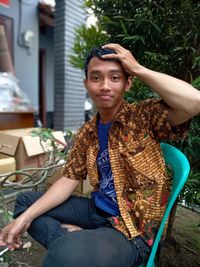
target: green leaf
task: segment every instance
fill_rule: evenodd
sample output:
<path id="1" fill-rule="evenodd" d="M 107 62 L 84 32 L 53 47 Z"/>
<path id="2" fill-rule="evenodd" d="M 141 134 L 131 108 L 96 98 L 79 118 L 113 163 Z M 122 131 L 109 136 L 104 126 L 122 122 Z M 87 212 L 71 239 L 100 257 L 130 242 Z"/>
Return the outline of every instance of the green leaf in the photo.
<path id="1" fill-rule="evenodd" d="M 123 39 L 123 41 L 132 41 L 134 43 L 138 41 L 141 41 L 144 45 L 145 43 L 144 37 L 137 35 L 133 36 L 131 36 L 125 37 Z"/>

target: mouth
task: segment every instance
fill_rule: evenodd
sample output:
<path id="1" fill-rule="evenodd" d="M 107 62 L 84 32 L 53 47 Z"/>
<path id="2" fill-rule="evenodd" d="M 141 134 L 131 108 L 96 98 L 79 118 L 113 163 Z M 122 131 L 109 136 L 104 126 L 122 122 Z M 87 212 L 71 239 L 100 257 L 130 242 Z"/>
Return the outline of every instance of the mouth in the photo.
<path id="1" fill-rule="evenodd" d="M 112 96 L 108 95 L 99 95 L 97 96 L 101 99 L 100 100 L 104 101 L 108 101 L 112 99 Z"/>

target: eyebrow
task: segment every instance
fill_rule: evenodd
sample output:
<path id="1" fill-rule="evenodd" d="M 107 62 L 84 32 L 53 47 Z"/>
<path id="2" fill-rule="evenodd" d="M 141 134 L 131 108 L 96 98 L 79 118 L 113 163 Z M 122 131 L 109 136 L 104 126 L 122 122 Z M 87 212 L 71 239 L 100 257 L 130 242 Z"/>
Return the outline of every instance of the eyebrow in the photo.
<path id="1" fill-rule="evenodd" d="M 123 71 L 122 70 L 114 69 L 112 70 L 107 71 L 110 73 L 123 73 Z M 99 70 L 92 70 L 89 74 L 89 75 L 94 74 L 98 74 L 103 72 Z"/>

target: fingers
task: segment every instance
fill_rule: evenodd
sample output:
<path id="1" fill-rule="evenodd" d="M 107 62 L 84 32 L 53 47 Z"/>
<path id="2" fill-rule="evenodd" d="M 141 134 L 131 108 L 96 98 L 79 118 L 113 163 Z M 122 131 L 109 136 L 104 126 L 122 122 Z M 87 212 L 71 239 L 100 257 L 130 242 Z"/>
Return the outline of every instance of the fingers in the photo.
<path id="1" fill-rule="evenodd" d="M 125 49 L 119 45 L 117 44 L 116 44 L 111 43 L 107 44 L 101 47 L 104 49 L 110 49 L 114 50 L 117 54 L 113 53 L 114 54 L 110 54 L 102 55 L 102 58 L 109 58 L 107 59 L 113 58 L 118 59 L 120 60 L 122 55 L 123 55 L 126 50 L 127 49 Z"/>
<path id="2" fill-rule="evenodd" d="M 84 230 L 80 227 L 75 225 L 65 224 L 61 224 L 62 229 L 63 228 L 66 228 L 68 231 L 69 232 L 77 231 L 82 230 Z"/>
<path id="3" fill-rule="evenodd" d="M 120 45 L 118 44 L 111 43 L 107 44 L 101 47 L 104 48 L 111 49 L 115 51 L 118 54 L 112 53 L 114 54 L 109 54 L 103 55 L 100 57 L 110 59 L 112 58 L 117 59 L 124 62 L 125 61 L 128 59 L 132 59 L 134 58 L 130 51 L 124 48 Z"/>
<path id="4" fill-rule="evenodd" d="M 22 244 L 21 237 L 19 235 L 15 235 L 15 234 L 11 232 L 8 236 L 6 242 L 7 247 L 11 250 L 13 250 L 17 248 L 20 248 Z"/>
<path id="5" fill-rule="evenodd" d="M 6 246 L 6 243 L 2 240 L 0 240 L 0 246 Z"/>
<path id="6" fill-rule="evenodd" d="M 14 239 L 14 233 L 13 235 L 11 228 L 10 230 L 10 225 L 7 225 L 1 232 L 1 238 L 0 238 L 2 241 L 3 242 L 7 244 L 5 245 L 11 245 L 13 243 Z"/>
<path id="7" fill-rule="evenodd" d="M 23 244 L 21 240 L 21 236 L 17 235 L 19 236 L 16 236 L 15 241 L 15 246 L 16 248 L 20 248 L 22 245 Z"/>
<path id="8" fill-rule="evenodd" d="M 0 246 L 6 247 L 10 250 L 12 251 L 16 249 L 21 247 L 22 245 L 22 244 L 21 240 L 17 239 L 15 241 L 14 239 L 12 243 L 10 243 L 2 241 L 0 241 Z"/>
<path id="9" fill-rule="evenodd" d="M 118 53 L 122 53 L 122 52 L 127 50 L 121 46 L 121 45 L 113 43 L 109 43 L 101 47 L 104 48 L 111 49 L 117 52 Z"/>
<path id="10" fill-rule="evenodd" d="M 7 242 L 9 245 L 13 243 L 15 239 L 15 237 L 13 233 L 11 232 L 9 232 L 7 238 Z"/>
<path id="11" fill-rule="evenodd" d="M 0 236 L 0 246 L 6 246 L 7 244 L 6 240 L 7 232 L 6 234 L 6 230 L 5 227 L 2 231 L 1 229 Z"/>
<path id="12" fill-rule="evenodd" d="M 119 61 L 121 57 L 120 54 L 104 54 L 106 55 L 102 55 L 101 58 L 108 59 L 119 59 Z"/>
<path id="13" fill-rule="evenodd" d="M 9 248 L 9 250 L 14 250 L 15 248 L 19 248 L 22 244 L 21 240 L 20 235 L 15 233 L 10 226 L 11 225 L 6 225 L 8 226 L 4 227 L 0 234 L 0 246 L 5 246 Z"/>

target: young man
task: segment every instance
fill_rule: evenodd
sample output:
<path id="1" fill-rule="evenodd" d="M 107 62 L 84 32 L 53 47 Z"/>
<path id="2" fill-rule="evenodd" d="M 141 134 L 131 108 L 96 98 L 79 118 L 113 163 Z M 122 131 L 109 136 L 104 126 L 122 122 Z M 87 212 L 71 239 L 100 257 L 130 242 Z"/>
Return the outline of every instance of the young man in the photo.
<path id="1" fill-rule="evenodd" d="M 164 162 L 159 144 L 161 140 L 181 138 L 185 137 L 188 126 L 188 120 L 200 112 L 200 92 L 187 83 L 167 75 L 150 70 L 140 65 L 129 51 L 117 44 L 107 44 L 100 48 L 95 48 L 87 58 L 85 65 L 86 78 L 84 82 L 87 90 L 94 102 L 98 111 L 97 116 L 87 123 L 78 131 L 74 145 L 69 155 L 63 176 L 44 194 L 37 192 L 29 192 L 18 197 L 14 214 L 15 220 L 3 228 L 0 234 L 0 245 L 13 249 L 17 248 L 21 245 L 20 236 L 26 230 L 39 242 L 48 249 L 42 267 L 129 267 L 137 266 L 147 258 L 166 205 L 169 192 L 169 184 L 165 172 Z M 153 89 L 162 98 L 143 101 L 139 105 L 128 104 L 123 101 L 123 93 L 131 88 L 133 75 L 138 77 Z M 86 178 L 87 174 L 94 189 L 91 198 L 71 196 L 79 181 Z"/>

